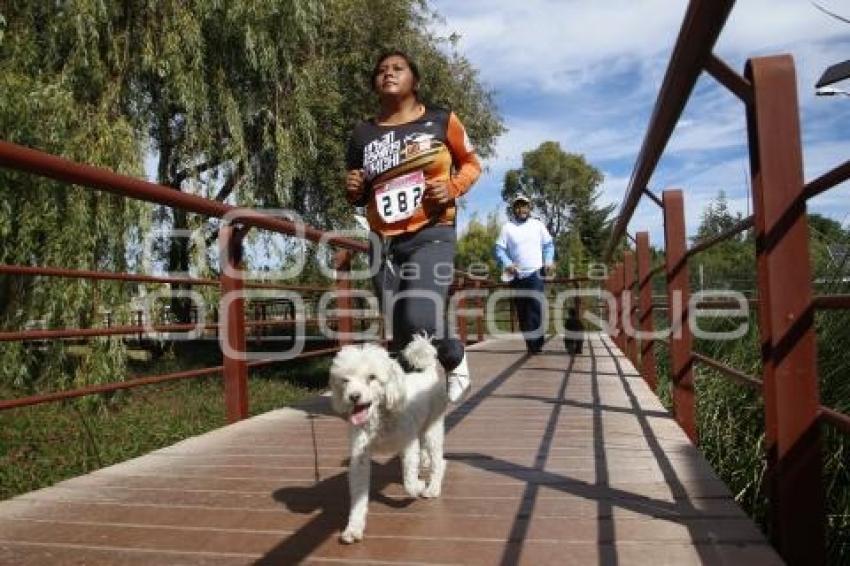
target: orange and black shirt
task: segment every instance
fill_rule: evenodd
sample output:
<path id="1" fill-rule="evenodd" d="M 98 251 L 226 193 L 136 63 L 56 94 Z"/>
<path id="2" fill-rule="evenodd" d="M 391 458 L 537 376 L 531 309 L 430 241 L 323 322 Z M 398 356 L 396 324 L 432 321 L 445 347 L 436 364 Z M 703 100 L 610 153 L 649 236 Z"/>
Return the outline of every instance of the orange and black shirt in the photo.
<path id="1" fill-rule="evenodd" d="M 365 189 L 362 200 L 353 204 L 365 207 L 371 229 L 386 237 L 415 232 L 429 224 L 454 224 L 457 208 L 456 199 L 467 192 L 480 175 L 480 164 L 463 126 L 454 113 L 444 109 L 426 107 L 424 114 L 411 122 L 395 125 L 382 125 L 373 120 L 361 121 L 353 131 L 347 154 L 347 166 L 348 170 L 361 169 L 365 172 Z M 425 188 L 424 183 L 433 180 L 446 180 L 452 201 L 442 206 L 423 198 Z"/>

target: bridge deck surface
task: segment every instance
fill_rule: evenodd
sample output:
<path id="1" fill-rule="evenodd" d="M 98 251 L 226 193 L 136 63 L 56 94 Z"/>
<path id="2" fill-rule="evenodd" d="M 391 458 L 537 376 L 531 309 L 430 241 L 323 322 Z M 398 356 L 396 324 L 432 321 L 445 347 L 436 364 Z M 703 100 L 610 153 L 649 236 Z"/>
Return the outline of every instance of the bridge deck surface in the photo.
<path id="1" fill-rule="evenodd" d="M 247 563 L 492 564 L 781 564 L 779 558 L 634 369 L 607 337 L 591 336 L 583 354 L 571 360 L 558 340 L 549 340 L 543 354 L 528 357 L 519 338 L 488 340 L 469 349 L 475 384 L 471 396 L 449 414 L 446 452 L 449 462 L 443 496 L 436 500 L 410 500 L 402 490 L 397 458 L 373 463 L 373 493 L 365 542 L 349 547 L 336 541 L 347 515 L 347 424 L 329 414 L 327 398 L 318 398 L 296 409 L 281 409 L 196 437 L 139 458 L 0 503 L 0 564 L 243 564 Z"/>

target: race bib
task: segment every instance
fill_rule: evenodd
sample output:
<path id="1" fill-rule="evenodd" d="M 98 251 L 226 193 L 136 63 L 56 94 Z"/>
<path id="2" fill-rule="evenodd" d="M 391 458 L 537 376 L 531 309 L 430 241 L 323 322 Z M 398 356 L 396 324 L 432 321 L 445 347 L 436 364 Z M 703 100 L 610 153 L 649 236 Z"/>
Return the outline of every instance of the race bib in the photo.
<path id="1" fill-rule="evenodd" d="M 425 188 L 424 174 L 420 169 L 411 173 L 395 178 L 376 188 L 374 194 L 377 210 L 379 214 L 385 223 L 392 223 L 407 219 L 412 216 L 421 203 Z"/>

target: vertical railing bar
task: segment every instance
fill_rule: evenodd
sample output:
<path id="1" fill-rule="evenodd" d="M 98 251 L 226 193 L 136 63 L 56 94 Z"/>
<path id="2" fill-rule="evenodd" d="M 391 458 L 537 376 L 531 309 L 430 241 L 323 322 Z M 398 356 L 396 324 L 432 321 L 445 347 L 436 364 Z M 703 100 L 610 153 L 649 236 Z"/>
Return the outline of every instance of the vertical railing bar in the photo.
<path id="1" fill-rule="evenodd" d="M 626 348 L 624 353 L 637 369 L 639 366 L 637 360 L 637 342 L 634 333 L 635 328 L 634 321 L 634 308 L 635 304 L 633 288 L 635 281 L 635 262 L 634 253 L 630 251 L 625 251 L 623 258 L 623 266 L 624 272 L 623 283 L 624 287 L 623 296 L 623 323 L 625 344 Z"/>
<path id="2" fill-rule="evenodd" d="M 339 314 L 337 323 L 338 341 L 339 346 L 341 347 L 352 343 L 353 323 L 352 311 L 351 282 L 351 267 L 353 254 L 350 250 L 342 249 L 337 251 L 334 258 L 336 275 L 335 288 L 336 286 L 336 299 L 337 309 Z"/>
<path id="3" fill-rule="evenodd" d="M 698 444 L 698 433 L 696 427 L 696 410 L 693 374 L 693 361 L 691 355 L 693 338 L 688 322 L 688 305 L 690 294 L 688 275 L 687 252 L 683 195 L 681 190 L 667 190 L 663 192 L 665 241 L 669 327 L 671 331 L 669 350 L 674 415 L 679 424 L 694 444 Z"/>
<path id="4" fill-rule="evenodd" d="M 621 352 L 625 352 L 625 346 L 623 329 L 622 324 L 622 315 L 623 311 L 622 304 L 623 282 L 623 266 L 622 262 L 616 263 L 613 271 L 612 290 L 615 302 L 615 335 L 614 339 L 615 343 Z"/>
<path id="5" fill-rule="evenodd" d="M 459 338 L 462 344 L 466 345 L 468 342 L 468 336 L 467 321 L 465 311 L 465 307 L 466 299 L 464 293 L 465 277 L 459 276 L 455 290 L 455 293 L 460 293 L 460 297 L 457 301 L 457 325 Z"/>
<path id="6" fill-rule="evenodd" d="M 473 286 L 476 292 L 475 304 L 478 311 L 476 315 L 476 326 L 478 342 L 483 342 L 484 338 L 484 318 L 483 297 L 478 296 L 477 292 L 481 289 L 481 279 L 476 279 Z"/>
<path id="7" fill-rule="evenodd" d="M 656 363 L 653 340 L 648 336 L 654 332 L 652 296 L 652 280 L 650 274 L 650 266 L 651 262 L 648 232 L 638 232 L 636 236 L 637 240 L 637 257 L 640 330 L 644 333 L 645 338 L 640 340 L 640 365 L 641 373 L 649 388 L 655 393 L 657 386 L 657 378 Z"/>
<path id="8" fill-rule="evenodd" d="M 755 222 L 760 340 L 762 345 L 762 376 L 765 413 L 765 438 L 768 460 L 768 485 L 770 504 L 770 536 L 783 558 L 788 564 L 822 564 L 825 560 L 825 510 L 819 424 L 819 400 L 809 244 L 806 212 L 796 75 L 792 58 L 786 55 L 748 60 L 745 74 L 753 86 L 753 102 L 747 109 L 747 120 Z"/>
<path id="9" fill-rule="evenodd" d="M 219 329 L 225 329 L 225 334 L 219 338 L 222 347 L 225 402 L 227 422 L 232 423 L 248 417 L 247 362 L 247 346 L 245 332 L 245 312 L 244 281 L 242 269 L 243 251 L 242 243 L 246 230 L 227 223 L 219 232 L 221 272 L 220 278 L 221 292 L 219 311 L 224 318 L 219 325 Z"/>

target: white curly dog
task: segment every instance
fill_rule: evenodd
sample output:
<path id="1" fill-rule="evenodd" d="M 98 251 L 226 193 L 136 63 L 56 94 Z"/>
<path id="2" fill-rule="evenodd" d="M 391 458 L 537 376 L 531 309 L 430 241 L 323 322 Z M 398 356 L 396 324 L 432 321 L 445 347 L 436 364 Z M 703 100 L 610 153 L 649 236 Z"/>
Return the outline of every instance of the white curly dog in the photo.
<path id="1" fill-rule="evenodd" d="M 401 454 L 404 488 L 411 497 L 435 498 L 439 496 L 445 469 L 443 453 L 444 435 L 444 418 L 448 402 L 444 380 L 438 375 L 436 349 L 425 336 L 416 336 L 401 354 L 415 371 L 407 374 L 384 348 L 375 345 L 345 346 L 334 358 L 330 372 L 333 409 L 346 417 L 350 424 L 350 456 L 349 481 L 351 504 L 348 525 L 339 539 L 346 544 L 363 540 L 369 499 L 371 453 Z M 420 480 L 420 470 L 427 481 Z"/>

